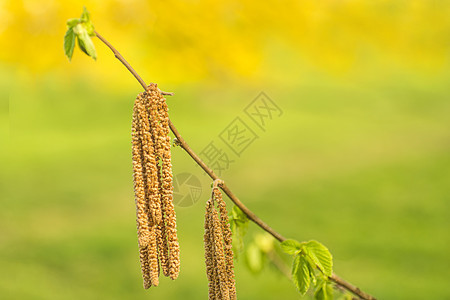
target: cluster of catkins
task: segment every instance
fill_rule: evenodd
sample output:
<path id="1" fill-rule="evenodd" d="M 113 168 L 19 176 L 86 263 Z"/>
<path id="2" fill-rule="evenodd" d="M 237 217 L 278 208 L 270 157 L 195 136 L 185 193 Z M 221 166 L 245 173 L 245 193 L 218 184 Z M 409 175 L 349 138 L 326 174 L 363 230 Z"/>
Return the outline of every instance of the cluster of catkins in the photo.
<path id="1" fill-rule="evenodd" d="M 159 284 L 159 274 L 161 268 L 164 275 L 174 280 L 178 277 L 180 266 L 180 251 L 177 237 L 176 220 L 173 202 L 173 185 L 169 130 L 168 108 L 165 99 L 161 94 L 156 84 L 150 84 L 145 92 L 140 93 L 137 97 L 134 104 L 132 128 L 132 144 L 134 187 L 136 207 L 137 226 L 141 268 L 145 289 Z"/>
<path id="2" fill-rule="evenodd" d="M 227 299 L 236 299 L 236 294 L 234 274 L 233 256 L 231 231 L 225 202 L 222 198 L 221 192 L 217 185 L 218 181 L 215 181 L 213 186 L 212 197 L 208 200 L 206 205 L 204 242 L 205 252 L 206 271 L 209 283 L 209 299 Z"/>

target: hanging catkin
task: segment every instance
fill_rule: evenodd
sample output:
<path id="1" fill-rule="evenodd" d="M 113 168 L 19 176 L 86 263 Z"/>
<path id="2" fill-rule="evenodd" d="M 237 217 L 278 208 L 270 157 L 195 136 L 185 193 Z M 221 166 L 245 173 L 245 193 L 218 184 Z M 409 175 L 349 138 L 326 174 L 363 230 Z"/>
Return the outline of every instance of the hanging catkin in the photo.
<path id="1" fill-rule="evenodd" d="M 136 98 L 133 111 L 132 136 L 133 171 L 138 237 L 141 268 L 145 288 L 159 285 L 159 268 L 163 269 L 163 274 L 175 280 L 178 276 L 180 265 L 180 251 L 177 237 L 176 218 L 173 203 L 172 168 L 170 147 L 168 107 L 156 84 L 150 84 L 145 92 L 139 94 Z"/>
<path id="2" fill-rule="evenodd" d="M 205 230 L 204 239 L 205 255 L 206 271 L 209 284 L 209 299 L 222 300 L 236 299 L 236 294 L 234 274 L 232 243 L 231 232 L 225 203 L 220 190 L 217 186 L 219 182 L 215 181 L 213 186 L 212 197 L 207 201 L 205 217 Z M 215 204 L 219 207 L 217 211 Z"/>

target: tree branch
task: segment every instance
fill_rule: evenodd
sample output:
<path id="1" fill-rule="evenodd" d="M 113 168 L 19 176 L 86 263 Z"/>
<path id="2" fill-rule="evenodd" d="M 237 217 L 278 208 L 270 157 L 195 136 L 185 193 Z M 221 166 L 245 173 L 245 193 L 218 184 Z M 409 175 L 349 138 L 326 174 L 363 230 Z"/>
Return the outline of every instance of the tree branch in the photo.
<path id="1" fill-rule="evenodd" d="M 356 295 L 362 299 L 369 300 L 376 300 L 376 298 L 364 292 L 357 287 L 347 282 L 333 273 L 331 277 L 329 277 L 330 280 L 334 282 L 339 286 L 342 287 Z"/>
<path id="2" fill-rule="evenodd" d="M 246 214 L 248 218 L 280 242 L 282 242 L 287 239 L 274 230 L 243 204 L 239 199 L 222 180 L 218 185 L 232 201 L 238 207 Z M 209 175 L 211 179 L 216 180 L 220 179 L 211 168 L 206 165 L 196 153 L 192 150 L 173 124 L 169 118 L 169 125 L 172 132 L 176 138 L 176 144 L 183 148 L 190 157 Z M 96 36 L 108 47 L 109 47 L 116 57 L 130 72 L 137 80 L 146 91 L 147 85 L 143 80 L 131 66 L 115 48 L 104 38 L 96 31 L 95 32 Z M 339 286 L 351 292 L 361 298 L 367 300 L 376 300 L 374 297 L 362 291 L 356 287 L 342 279 L 333 273 L 329 279 L 334 282 Z M 173 95 L 173 93 L 165 92 L 161 91 L 161 94 L 166 95 Z"/>

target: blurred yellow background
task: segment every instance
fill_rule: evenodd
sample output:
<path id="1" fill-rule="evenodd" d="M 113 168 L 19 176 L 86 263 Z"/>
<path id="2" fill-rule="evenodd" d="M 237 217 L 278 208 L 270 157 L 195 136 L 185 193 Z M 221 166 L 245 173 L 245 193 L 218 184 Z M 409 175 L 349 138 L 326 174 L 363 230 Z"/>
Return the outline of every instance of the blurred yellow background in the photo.
<path id="1" fill-rule="evenodd" d="M 449 6 L 447 1 L 339 1 L 335 0 L 317 1 L 267 1 L 260 3 L 248 1 L 167 1 L 163 3 L 146 1 L 38 1 L 28 0 L 24 1 L 2 1 L 0 8 L 1 19 L 0 28 L 2 47 L 0 58 L 6 63 L 36 74 L 57 70 L 67 72 L 66 60 L 61 54 L 61 38 L 65 31 L 65 20 L 78 15 L 83 4 L 93 13 L 93 20 L 98 30 L 122 50 L 138 66 L 145 66 L 142 70 L 143 75 L 158 75 L 159 79 L 183 82 L 223 76 L 241 76 L 247 79 L 271 78 L 274 66 L 266 65 L 274 46 L 283 47 L 321 70 L 335 74 L 363 72 L 368 60 L 381 59 L 385 62 L 389 61 L 407 70 L 433 73 L 443 71 L 448 62 Z M 96 78 L 106 76 L 108 80 L 117 80 L 117 76 L 108 71 L 117 64 L 104 54 L 107 50 L 99 46 L 102 74 L 95 74 Z M 92 67 L 92 63 L 78 54 L 70 71 Z M 276 78 L 285 81 L 299 78 L 284 78 L 277 74 Z"/>
<path id="2" fill-rule="evenodd" d="M 162 90 L 176 92 L 168 101 L 172 120 L 194 149 L 200 153 L 263 90 L 283 111 L 283 115 L 269 123 L 266 131 L 257 131 L 259 138 L 222 175 L 242 201 L 283 235 L 300 240 L 316 239 L 328 246 L 335 258 L 335 272 L 380 299 L 449 299 L 450 289 L 447 280 L 450 268 L 450 142 L 450 0 L 372 1 L 352 0 L 294 1 L 180 1 L 106 0 L 102 1 L 0 0 L 0 299 L 143 299 L 147 298 L 202 299 L 208 297 L 202 250 L 203 216 L 209 181 L 180 149 L 174 148 L 174 173 L 191 172 L 203 181 L 203 198 L 193 206 L 177 208 L 182 256 L 182 273 L 177 281 L 162 280 L 160 287 L 142 290 L 138 263 L 131 170 L 130 132 L 132 101 L 142 88 L 104 45 L 94 38 L 99 59 L 95 62 L 76 48 L 71 64 L 63 54 L 63 40 L 67 19 L 79 17 L 84 4 L 90 12 L 96 30 L 112 43 L 147 82 L 157 82 Z M 270 266 L 256 276 L 247 270 L 244 257 L 236 263 L 238 296 L 243 299 L 298 299 L 294 285 Z M 251 225 L 247 243 L 260 230 Z"/>

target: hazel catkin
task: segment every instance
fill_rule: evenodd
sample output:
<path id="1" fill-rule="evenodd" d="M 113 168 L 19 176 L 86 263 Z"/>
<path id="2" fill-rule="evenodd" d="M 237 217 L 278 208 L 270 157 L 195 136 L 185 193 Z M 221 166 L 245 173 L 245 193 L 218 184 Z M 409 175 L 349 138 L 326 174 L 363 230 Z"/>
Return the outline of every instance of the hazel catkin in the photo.
<path id="1" fill-rule="evenodd" d="M 219 292 L 218 287 L 216 287 L 216 283 L 218 282 L 216 266 L 214 256 L 214 245 L 213 247 L 214 239 L 214 233 L 212 219 L 213 204 L 212 199 L 207 201 L 206 208 L 204 228 L 205 229 L 204 238 L 205 257 L 206 269 L 209 291 L 209 299 L 215 299 L 217 293 Z"/>
<path id="2" fill-rule="evenodd" d="M 164 275 L 174 279 L 178 277 L 180 266 L 180 253 L 177 235 L 176 218 L 173 202 L 173 182 L 170 146 L 168 107 L 156 84 L 150 84 L 145 91 L 139 94 L 134 102 L 132 129 L 132 147 L 133 173 L 138 237 L 141 268 L 145 289 L 159 284 L 160 267 Z"/>
<path id="3" fill-rule="evenodd" d="M 230 299 L 236 299 L 235 279 L 234 270 L 232 243 L 232 234 L 229 221 L 228 214 L 226 208 L 226 204 L 222 197 L 220 190 L 218 188 L 214 190 L 214 195 L 215 195 L 220 214 L 220 220 L 222 233 L 224 241 L 224 250 L 226 267 L 227 279 L 227 285 L 230 292 Z"/>
<path id="4" fill-rule="evenodd" d="M 204 239 L 205 255 L 206 271 L 209 284 L 209 299 L 223 300 L 236 299 L 236 293 L 234 275 L 234 269 L 231 233 L 226 206 L 219 188 L 218 187 L 218 181 L 216 180 L 213 186 L 212 197 L 208 200 L 206 205 L 205 222 L 204 229 L 205 227 Z M 217 202 L 218 209 L 214 206 Z"/>

